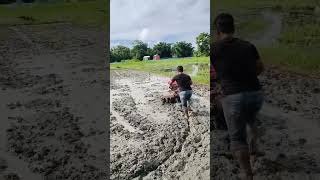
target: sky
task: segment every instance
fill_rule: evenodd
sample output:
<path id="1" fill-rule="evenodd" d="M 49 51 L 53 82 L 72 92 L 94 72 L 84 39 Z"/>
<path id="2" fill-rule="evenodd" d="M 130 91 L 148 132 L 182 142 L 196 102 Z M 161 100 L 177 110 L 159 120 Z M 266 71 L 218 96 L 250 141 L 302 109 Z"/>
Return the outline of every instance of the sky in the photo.
<path id="1" fill-rule="evenodd" d="M 203 32 L 210 32 L 210 0 L 111 0 L 110 13 L 111 11 L 110 20 L 110 30 L 111 46 L 122 44 L 123 45 L 134 40 L 141 40 L 150 44 L 153 44 L 159 42 L 166 42 L 173 43 L 179 41 L 186 41 L 195 45 L 196 36 Z"/>

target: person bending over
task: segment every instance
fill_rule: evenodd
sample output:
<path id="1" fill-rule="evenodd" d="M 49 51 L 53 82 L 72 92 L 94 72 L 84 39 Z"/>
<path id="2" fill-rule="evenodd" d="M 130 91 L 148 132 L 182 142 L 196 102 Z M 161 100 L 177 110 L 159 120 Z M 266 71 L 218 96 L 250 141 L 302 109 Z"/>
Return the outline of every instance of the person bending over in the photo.
<path id="1" fill-rule="evenodd" d="M 171 81 L 172 83 L 177 82 L 179 90 L 179 95 L 182 107 L 185 114 L 187 118 L 189 118 L 189 114 L 188 111 L 191 110 L 190 105 L 191 98 L 192 94 L 192 90 L 191 85 L 192 85 L 192 81 L 191 77 L 183 72 L 183 68 L 182 66 L 178 66 L 177 69 L 177 75 L 174 76 Z"/>

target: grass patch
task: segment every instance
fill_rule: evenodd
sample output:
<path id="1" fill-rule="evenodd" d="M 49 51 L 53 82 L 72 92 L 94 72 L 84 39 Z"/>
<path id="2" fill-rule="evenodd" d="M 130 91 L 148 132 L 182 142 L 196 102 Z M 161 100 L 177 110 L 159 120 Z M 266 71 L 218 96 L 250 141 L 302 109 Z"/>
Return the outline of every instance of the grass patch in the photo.
<path id="1" fill-rule="evenodd" d="M 158 75 L 169 77 L 173 77 L 175 74 L 175 68 L 179 65 L 180 65 L 184 66 L 185 70 L 186 73 L 191 75 L 193 70 L 192 71 L 193 67 L 192 65 L 197 65 L 198 67 L 198 73 L 194 76 L 192 76 L 193 81 L 198 84 L 209 85 L 210 80 L 209 67 L 209 61 L 210 61 L 208 57 L 193 57 L 191 58 L 187 58 L 171 59 L 156 61 L 139 61 L 129 60 L 124 62 L 118 63 L 112 63 L 110 67 L 112 71 L 112 69 L 129 69 L 141 71 L 148 72 Z"/>
<path id="2" fill-rule="evenodd" d="M 266 64 L 275 65 L 288 70 L 301 73 L 319 75 L 320 71 L 320 54 L 319 50 L 320 44 L 320 1 L 316 0 L 245 0 L 241 1 L 233 0 L 226 0 L 222 1 L 218 1 L 211 5 L 216 9 L 215 15 L 220 12 L 228 12 L 234 15 L 236 21 L 237 31 L 237 36 L 246 39 L 251 39 L 251 38 L 259 35 L 263 36 L 264 30 L 268 28 L 269 24 L 262 17 L 257 15 L 264 9 L 272 10 L 282 15 L 282 29 L 279 37 L 277 37 L 277 42 L 266 47 L 260 47 L 259 49 L 262 58 Z"/>
<path id="3" fill-rule="evenodd" d="M 314 10 L 310 9 L 295 9 L 297 8 L 290 10 L 284 15 L 284 21 L 283 25 L 284 25 L 281 35 L 279 38 L 279 42 L 282 44 L 295 45 L 310 47 L 311 46 L 318 46 L 319 48 L 320 42 L 320 14 L 317 14 Z"/>
<path id="4" fill-rule="evenodd" d="M 69 22 L 82 25 L 91 26 L 104 26 L 109 20 L 109 2 L 106 0 L 93 0 L 91 1 L 68 2 L 44 3 L 37 3 L 26 5 L 17 5 L 13 6 L 1 5 L 0 8 L 0 25 L 8 25 L 31 24 L 51 23 L 56 22 Z"/>
<path id="5" fill-rule="evenodd" d="M 235 20 L 237 22 L 236 25 L 236 29 L 238 29 L 238 31 L 236 32 L 239 37 L 243 37 L 252 38 L 256 37 L 260 34 L 264 32 L 268 27 L 267 21 L 263 18 L 260 17 L 262 16 L 255 15 L 251 15 L 245 18 L 240 18 L 236 17 Z"/>
<path id="6" fill-rule="evenodd" d="M 302 47 L 283 45 L 276 45 L 272 47 L 270 47 L 260 48 L 260 52 L 263 59 L 266 64 L 278 65 L 287 69 L 291 71 L 307 74 L 309 74 L 318 75 L 320 72 L 319 53 L 317 49 L 316 48 L 310 49 L 305 48 L 307 47 Z"/>
<path id="7" fill-rule="evenodd" d="M 320 24 L 310 24 L 303 26 L 299 26 L 289 27 L 285 28 L 282 33 L 280 38 L 279 39 L 280 43 L 284 44 L 293 45 L 297 45 L 309 47 L 312 46 L 318 46 L 319 48 L 320 42 Z"/>
<path id="8" fill-rule="evenodd" d="M 214 3 L 212 3 L 212 6 L 217 6 L 216 10 L 217 9 L 231 9 L 252 8 L 271 7 L 278 9 L 286 9 L 296 7 L 306 7 L 320 5 L 320 2 L 317 0 L 240 0 L 242 1 L 236 0 L 224 0 L 222 1 L 218 1 Z M 211 2 L 215 1 L 217 0 L 211 0 Z"/>

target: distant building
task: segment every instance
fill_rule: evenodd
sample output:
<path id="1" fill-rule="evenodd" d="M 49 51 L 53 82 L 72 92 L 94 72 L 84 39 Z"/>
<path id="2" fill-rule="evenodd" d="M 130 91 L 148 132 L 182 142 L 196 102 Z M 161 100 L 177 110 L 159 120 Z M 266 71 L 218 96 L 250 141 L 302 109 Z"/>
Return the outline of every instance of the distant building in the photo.
<path id="1" fill-rule="evenodd" d="M 153 56 L 153 60 L 160 60 L 160 55 L 157 54 Z"/>
<path id="2" fill-rule="evenodd" d="M 150 56 L 145 56 L 144 55 L 143 60 L 150 60 Z"/>

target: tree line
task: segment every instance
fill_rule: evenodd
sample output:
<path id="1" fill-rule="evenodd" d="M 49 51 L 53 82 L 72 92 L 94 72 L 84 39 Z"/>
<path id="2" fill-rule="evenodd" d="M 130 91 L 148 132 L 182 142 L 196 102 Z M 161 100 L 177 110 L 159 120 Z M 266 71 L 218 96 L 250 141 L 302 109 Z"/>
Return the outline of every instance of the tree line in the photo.
<path id="1" fill-rule="evenodd" d="M 134 41 L 133 46 L 131 49 L 125 46 L 121 45 L 116 46 L 111 49 L 111 56 L 110 58 L 111 62 L 119 62 L 123 60 L 133 59 L 142 60 L 144 56 L 152 56 L 156 54 L 160 55 L 161 58 L 165 58 L 178 57 L 178 58 L 185 57 L 198 56 L 196 57 L 205 56 L 209 56 L 210 52 L 210 37 L 209 33 L 200 33 L 196 38 L 197 51 L 195 50 L 191 43 L 183 41 L 177 42 L 173 44 L 164 42 L 160 42 L 154 45 L 153 48 L 148 47 L 148 44 L 142 41 L 138 40 Z"/>

